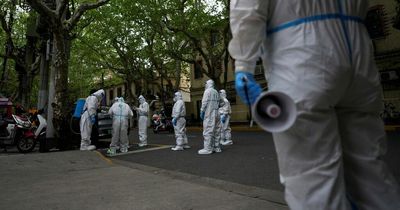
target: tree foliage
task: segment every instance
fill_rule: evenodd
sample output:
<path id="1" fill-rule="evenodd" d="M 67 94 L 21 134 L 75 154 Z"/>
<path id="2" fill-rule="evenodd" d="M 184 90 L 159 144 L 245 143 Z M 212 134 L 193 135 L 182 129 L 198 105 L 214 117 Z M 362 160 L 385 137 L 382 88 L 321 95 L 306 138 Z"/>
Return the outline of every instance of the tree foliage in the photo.
<path id="1" fill-rule="evenodd" d="M 34 33 L 30 30 L 35 23 L 35 19 L 36 17 L 34 13 L 29 12 L 29 8 L 23 1 L 11 0 L 11 1 L 0 2 L 0 15 L 1 31 L 5 33 L 0 33 L 0 43 L 2 47 L 0 49 L 0 56 L 2 59 L 0 82 L 0 89 L 2 90 L 3 94 L 21 103 L 26 106 L 30 105 L 30 97 L 32 88 L 34 84 L 34 78 L 37 74 L 38 70 L 37 53 L 37 40 Z"/>
<path id="2" fill-rule="evenodd" d="M 134 1 L 128 0 L 27 0 L 22 9 L 18 10 L 10 3 L 18 1 L 13 0 L 1 3 L 0 16 L 8 23 L 14 23 L 12 33 L 0 33 L 0 41 L 4 45 L 11 36 L 15 46 L 26 44 L 27 40 L 25 36 L 26 32 L 25 26 L 29 16 L 27 4 L 39 15 L 39 31 L 45 31 L 53 41 L 53 50 L 51 67 L 55 75 L 55 88 L 54 105 L 56 118 L 63 119 L 71 98 L 86 96 L 89 89 L 96 87 L 101 87 L 109 83 L 114 84 L 123 83 L 129 88 L 133 83 L 137 91 L 128 91 L 127 97 L 133 99 L 139 94 L 147 93 L 149 84 L 157 84 L 160 77 L 165 82 L 161 90 L 167 85 L 175 90 L 179 89 L 180 75 L 188 71 L 190 66 L 199 61 L 203 61 L 203 73 L 216 81 L 217 86 L 221 82 L 219 78 L 223 72 L 222 63 L 228 55 L 226 50 L 229 37 L 227 9 L 230 1 L 220 0 L 211 1 L 191 0 L 138 0 Z M 0 50 L 1 55 L 7 55 L 6 47 Z M 13 61 L 3 66 L 10 66 Z"/>
<path id="3" fill-rule="evenodd" d="M 162 77 L 168 86 L 178 89 L 181 73 L 188 73 L 189 65 L 193 64 L 200 59 L 204 61 L 203 73 L 215 80 L 219 84 L 219 78 L 222 72 L 222 66 L 223 56 L 227 56 L 226 49 L 229 30 L 226 9 L 226 1 L 218 1 L 212 6 L 199 1 L 177 0 L 160 1 L 156 0 L 138 0 L 133 2 L 128 0 L 111 1 L 110 4 L 101 8 L 95 12 L 91 12 L 86 21 L 96 20 L 82 31 L 78 43 L 85 53 L 84 59 L 89 59 L 88 63 L 103 68 L 107 68 L 129 85 L 133 83 L 142 90 L 135 93 L 128 93 L 128 97 L 133 97 L 137 94 L 145 93 L 147 85 Z M 81 21 L 82 25 L 85 25 L 85 21 Z"/>

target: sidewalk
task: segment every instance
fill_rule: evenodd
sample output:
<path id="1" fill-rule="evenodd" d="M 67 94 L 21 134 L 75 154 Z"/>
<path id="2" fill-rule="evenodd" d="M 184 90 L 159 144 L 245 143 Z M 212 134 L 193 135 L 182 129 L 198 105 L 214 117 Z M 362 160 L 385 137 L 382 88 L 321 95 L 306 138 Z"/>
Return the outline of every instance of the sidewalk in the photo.
<path id="1" fill-rule="evenodd" d="M 223 188 L 225 182 L 221 182 L 219 186 L 211 186 L 207 184 L 202 184 L 201 178 L 191 181 L 193 177 L 189 179 L 181 179 L 182 175 L 177 175 L 170 170 L 168 176 L 165 171 L 153 168 L 145 170 L 137 165 L 125 166 L 121 165 L 101 156 L 98 152 L 68 151 L 36 154 L 0 156 L 0 174 L 2 178 L 0 181 L 1 195 L 0 209 L 127 209 L 214 209 L 218 210 L 231 209 L 272 209 L 280 210 L 289 209 L 284 205 L 269 201 L 262 197 L 258 197 L 256 193 L 239 193 L 231 192 Z"/>

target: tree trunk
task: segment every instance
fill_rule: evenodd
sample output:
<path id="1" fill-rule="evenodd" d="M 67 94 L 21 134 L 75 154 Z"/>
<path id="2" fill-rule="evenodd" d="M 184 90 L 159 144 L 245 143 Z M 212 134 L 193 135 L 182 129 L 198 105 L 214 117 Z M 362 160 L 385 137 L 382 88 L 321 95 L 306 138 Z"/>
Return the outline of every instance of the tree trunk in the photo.
<path id="1" fill-rule="evenodd" d="M 27 44 L 25 47 L 25 53 L 21 53 L 17 55 L 20 57 L 23 57 L 24 63 L 19 63 L 21 62 L 16 61 L 15 69 L 18 73 L 18 80 L 19 84 L 18 89 L 18 100 L 25 108 L 29 108 L 31 104 L 30 103 L 30 98 L 32 87 L 34 74 L 31 70 L 32 61 L 34 60 L 35 55 L 34 51 L 35 45 L 35 40 L 31 38 L 27 37 Z"/>
<path id="2" fill-rule="evenodd" d="M 5 80 L 6 82 L 6 77 L 4 77 L 8 74 L 6 74 L 7 70 L 7 62 L 8 58 L 6 57 L 4 57 L 2 67 L 2 73 L 0 83 L 0 89 L 3 89 L 4 88 Z"/>
<path id="3" fill-rule="evenodd" d="M 226 90 L 227 80 L 228 69 L 229 61 L 229 52 L 227 47 L 224 57 L 224 73 L 223 88 L 224 89 Z"/>
<path id="4" fill-rule="evenodd" d="M 126 92 L 125 90 L 126 97 L 125 101 L 129 104 L 133 104 L 134 100 L 135 102 L 135 97 L 132 91 L 132 86 L 133 82 L 130 78 L 132 77 L 128 75 L 127 76 L 125 88 Z"/>
<path id="5" fill-rule="evenodd" d="M 54 71 L 55 77 L 55 93 L 53 106 L 54 114 L 53 122 L 55 131 L 55 137 L 58 137 L 60 144 L 61 149 L 65 149 L 66 146 L 69 146 L 67 142 L 68 138 L 65 134 L 69 133 L 68 126 L 68 118 L 70 110 L 68 102 L 68 63 L 69 41 L 63 31 L 59 30 L 53 33 L 54 41 L 54 52 L 53 63 L 52 67 Z"/>
<path id="6" fill-rule="evenodd" d="M 32 90 L 33 78 L 35 75 L 32 68 L 33 61 L 35 60 L 35 45 L 37 40 L 35 37 L 31 37 L 27 36 L 27 43 L 25 49 L 26 50 L 25 57 L 25 77 L 25 84 L 23 84 L 22 88 L 21 88 L 23 92 L 22 99 L 22 103 L 24 107 L 29 108 L 31 104 L 30 98 Z"/>
<path id="7" fill-rule="evenodd" d="M 221 82 L 219 77 L 215 77 L 217 78 L 212 78 L 213 82 L 214 80 L 215 88 L 216 90 L 220 90 L 222 86 Z"/>
<path id="8" fill-rule="evenodd" d="M 24 65 L 20 65 L 22 64 L 16 62 L 15 65 L 15 70 L 17 71 L 18 75 L 18 92 L 17 101 L 23 105 L 24 107 L 26 106 L 24 103 L 25 99 L 25 95 L 24 91 L 26 90 L 26 87 L 24 87 L 27 83 L 27 73 Z"/>
<path id="9" fill-rule="evenodd" d="M 48 54 L 47 48 L 49 44 L 47 41 L 43 41 L 40 53 L 41 60 L 40 63 L 40 83 L 38 97 L 38 101 L 37 105 L 38 109 L 45 109 L 45 113 L 47 113 L 47 108 L 49 80 L 49 63 L 47 59 L 48 57 L 47 52 Z M 44 115 L 47 116 L 47 115 L 48 114 Z"/>
<path id="10" fill-rule="evenodd" d="M 176 67 L 175 78 L 176 78 L 174 89 L 176 91 L 178 91 L 180 86 L 181 80 L 181 61 L 177 60 L 176 61 Z"/>

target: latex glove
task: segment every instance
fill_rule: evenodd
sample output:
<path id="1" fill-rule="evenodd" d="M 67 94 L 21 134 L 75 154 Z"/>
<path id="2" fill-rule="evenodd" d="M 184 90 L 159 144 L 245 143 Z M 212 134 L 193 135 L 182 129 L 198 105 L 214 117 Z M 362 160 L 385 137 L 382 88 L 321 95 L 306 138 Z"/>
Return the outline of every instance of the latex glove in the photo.
<path id="1" fill-rule="evenodd" d="M 91 115 L 90 118 L 91 123 L 94 124 L 95 124 L 96 120 L 96 116 L 95 115 Z"/>
<path id="2" fill-rule="evenodd" d="M 173 126 L 175 127 L 177 123 L 177 122 L 176 118 L 173 118 L 172 121 Z"/>
<path id="3" fill-rule="evenodd" d="M 224 123 L 226 122 L 226 115 L 221 115 L 221 122 Z"/>
<path id="4" fill-rule="evenodd" d="M 200 114 L 201 121 L 202 120 L 204 120 L 205 114 L 205 112 L 203 110 Z"/>
<path id="5" fill-rule="evenodd" d="M 254 103 L 259 95 L 260 95 L 262 90 L 260 85 L 255 81 L 254 76 L 252 73 L 244 72 L 239 72 L 241 71 L 235 73 L 235 88 L 237 93 L 245 104 L 250 105 Z M 246 94 L 245 85 L 247 88 L 247 96 Z"/>

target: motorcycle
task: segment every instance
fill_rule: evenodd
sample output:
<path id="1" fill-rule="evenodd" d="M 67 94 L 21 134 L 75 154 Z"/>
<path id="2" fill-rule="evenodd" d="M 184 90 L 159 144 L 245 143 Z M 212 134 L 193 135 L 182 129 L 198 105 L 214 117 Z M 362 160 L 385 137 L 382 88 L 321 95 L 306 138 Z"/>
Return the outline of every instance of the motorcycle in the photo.
<path id="1" fill-rule="evenodd" d="M 167 132 L 172 133 L 174 132 L 174 128 L 172 124 L 172 121 L 168 119 L 166 119 L 166 117 L 161 114 L 155 114 L 152 116 L 153 124 L 153 132 L 156 133 L 164 131 L 169 131 Z"/>
<path id="2" fill-rule="evenodd" d="M 19 152 L 26 153 L 31 152 L 35 148 L 37 141 L 34 134 L 32 124 L 27 116 L 22 115 L 18 115 L 12 114 L 12 118 L 0 118 L 0 147 L 4 147 L 5 151 L 7 146 L 16 146 Z"/>

